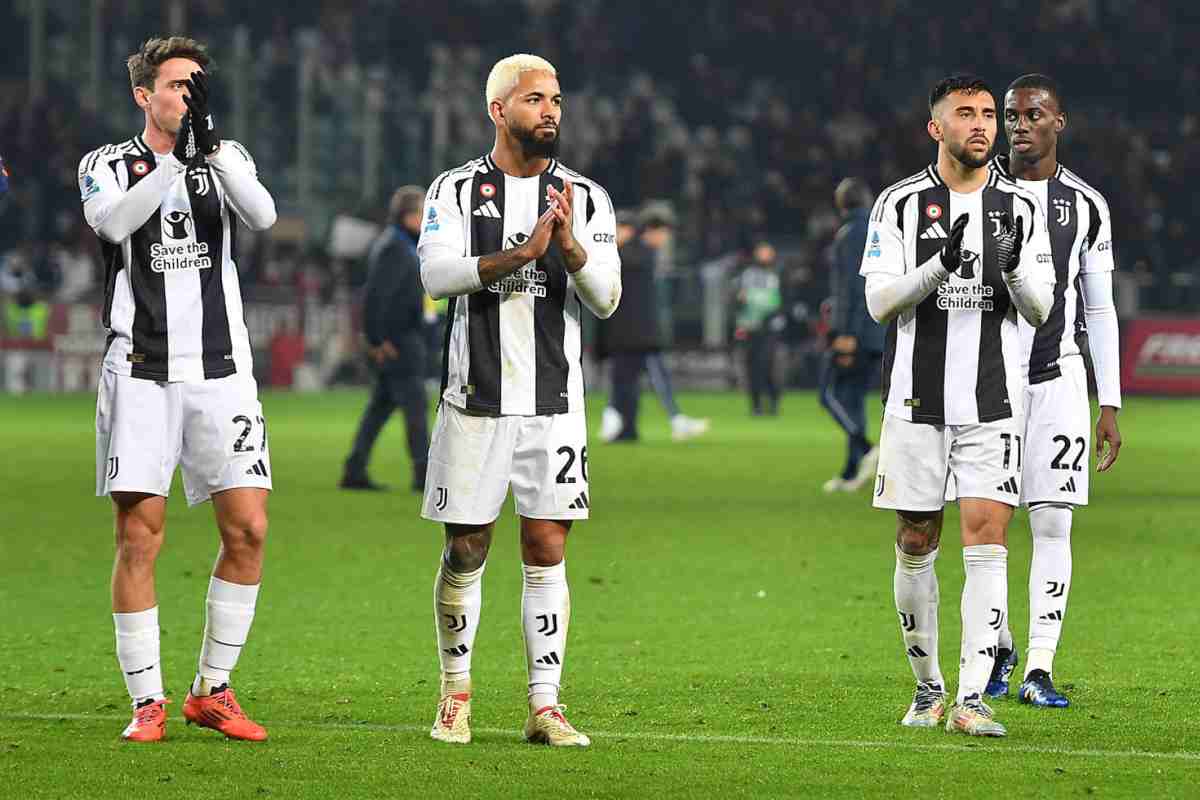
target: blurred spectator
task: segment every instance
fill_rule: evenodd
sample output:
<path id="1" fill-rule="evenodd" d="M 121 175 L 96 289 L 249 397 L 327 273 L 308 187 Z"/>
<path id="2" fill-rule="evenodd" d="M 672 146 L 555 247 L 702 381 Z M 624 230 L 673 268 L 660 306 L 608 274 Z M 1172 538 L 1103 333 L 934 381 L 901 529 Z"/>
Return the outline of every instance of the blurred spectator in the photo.
<path id="1" fill-rule="evenodd" d="M 782 309 L 781 285 L 776 262 L 776 250 L 768 241 L 761 241 L 754 246 L 751 260 L 737 278 L 737 309 L 735 337 L 744 347 L 746 359 L 746 372 L 752 415 L 777 415 L 779 411 L 780 389 L 777 352 L 781 333 L 785 325 Z"/>
<path id="2" fill-rule="evenodd" d="M 364 293 L 364 330 L 375 375 L 372 395 L 360 421 L 351 452 L 345 463 L 340 488 L 378 490 L 387 488 L 369 479 L 368 464 L 376 439 L 394 410 L 400 408 L 404 416 L 408 449 L 413 469 L 411 488 L 415 491 L 424 491 L 429 442 L 425 385 L 426 349 L 424 309 L 425 296 L 415 244 L 420 236 L 425 189 L 418 186 L 404 186 L 395 191 L 389 207 L 388 226 L 373 243 L 370 252 L 367 284 Z"/>
<path id="3" fill-rule="evenodd" d="M 640 378 L 643 368 L 648 374 L 652 384 L 669 417 L 673 439 L 682 440 L 703 434 L 709 427 L 708 419 L 695 419 L 682 414 L 675 400 L 669 372 L 662 355 L 663 341 L 655 275 L 659 254 L 669 246 L 677 220 L 669 205 L 651 201 L 638 215 L 638 231 L 620 250 L 622 266 L 622 300 L 615 313 L 598 325 L 597 354 L 611 361 L 612 388 L 609 405 L 603 413 L 600 437 L 605 442 L 619 441 L 632 442 L 639 438 L 637 423 L 640 394 Z"/>
<path id="4" fill-rule="evenodd" d="M 823 484 L 824 492 L 856 491 L 868 480 L 873 479 L 879 453 L 866 438 L 865 397 L 871 381 L 880 371 L 884 340 L 883 329 L 868 314 L 865 303 L 865 280 L 858 274 L 865 249 L 869 215 L 873 199 L 870 189 L 860 178 L 847 178 L 838 185 L 834 197 L 835 206 L 844 221 L 835 238 L 830 254 L 832 301 L 833 312 L 828 337 L 830 345 L 823 369 L 819 395 L 821 403 L 848 437 L 847 456 L 840 473 Z"/>

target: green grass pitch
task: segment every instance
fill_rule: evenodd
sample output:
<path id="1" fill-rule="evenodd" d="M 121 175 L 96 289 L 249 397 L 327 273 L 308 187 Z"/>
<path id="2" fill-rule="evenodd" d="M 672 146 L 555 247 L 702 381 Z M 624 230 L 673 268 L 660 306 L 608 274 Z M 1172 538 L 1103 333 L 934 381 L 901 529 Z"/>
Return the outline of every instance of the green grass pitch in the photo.
<path id="1" fill-rule="evenodd" d="M 1074 702 L 1064 713 L 997 702 L 1009 739 L 981 741 L 897 726 L 913 688 L 892 604 L 894 519 L 870 508 L 868 495 L 824 497 L 819 488 L 840 461 L 843 440 L 809 394 L 789 395 L 779 419 L 750 418 L 740 395 L 684 395 L 688 413 L 713 417 L 713 433 L 695 442 L 672 444 L 660 408 L 644 396 L 644 441 L 637 446 L 590 446 L 592 521 L 575 526 L 568 552 L 573 611 L 563 696 L 571 719 L 595 741 L 590 750 L 563 752 L 522 743 L 525 671 L 519 621 L 520 577 L 515 519 L 508 508 L 501 519 L 485 582 L 485 603 L 474 663 L 476 742 L 464 747 L 437 744 L 426 735 L 435 710 L 438 671 L 430 600 L 442 533 L 417 515 L 418 498 L 404 490 L 371 497 L 334 489 L 366 393 L 340 392 L 319 395 L 265 394 L 275 476 L 266 574 L 253 632 L 233 682 L 246 709 L 271 730 L 265 745 L 227 742 L 212 731 L 185 728 L 180 710 L 199 647 L 206 582 L 217 545 L 209 506 L 187 510 L 176 483 L 158 575 L 164 670 L 173 704 L 166 743 L 133 747 L 117 740 L 129 711 L 116 662 L 108 597 L 112 541 L 109 503 L 93 495 L 93 397 L 0 397 L 3 535 L 0 539 L 0 795 L 7 798 L 647 797 L 1200 797 L 1200 717 L 1193 690 L 1200 681 L 1200 403 L 1132 398 L 1120 418 L 1127 445 L 1114 472 L 1093 479 L 1093 506 L 1076 514 L 1074 587 L 1055 676 Z M 956 673 L 962 567 L 950 509 L 938 568 L 942 590 L 941 661 L 953 686 Z M 1019 646 L 1027 633 L 1028 526 L 1020 511 L 1010 531 L 1010 611 Z M 379 443 L 371 473 L 395 487 L 408 484 L 401 425 L 396 417 Z M 601 398 L 590 399 L 594 431 Z"/>

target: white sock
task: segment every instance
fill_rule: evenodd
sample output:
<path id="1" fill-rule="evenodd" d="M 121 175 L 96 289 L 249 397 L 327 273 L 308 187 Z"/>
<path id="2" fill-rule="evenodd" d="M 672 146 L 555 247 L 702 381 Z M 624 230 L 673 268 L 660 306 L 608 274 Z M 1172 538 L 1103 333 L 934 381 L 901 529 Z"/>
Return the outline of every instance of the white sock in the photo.
<path id="1" fill-rule="evenodd" d="M 1033 547 L 1029 585 L 1030 597 L 1030 623 L 1029 656 L 1026 665 L 1026 674 L 1035 669 L 1044 669 L 1048 674 L 1052 672 L 1053 659 L 1060 637 L 1067 604 L 1072 572 L 1072 560 L 1070 538 L 1073 516 L 1072 507 L 1063 505 L 1040 505 L 1030 509 L 1030 523 L 1032 531 Z"/>
<path id="2" fill-rule="evenodd" d="M 456 572 L 443 559 L 434 585 L 435 620 L 442 676 L 442 690 L 452 692 L 470 691 L 470 672 L 472 655 L 482 602 L 482 578 L 486 564 L 473 571 L 461 573 Z"/>
<path id="3" fill-rule="evenodd" d="M 1012 650 L 1014 645 L 1012 634 L 1008 623 L 1008 619 L 1006 616 L 1004 624 L 998 634 L 998 645 L 1001 649 Z"/>
<path id="4" fill-rule="evenodd" d="M 128 691 L 134 706 L 147 700 L 160 700 L 165 698 L 160 659 L 160 638 L 158 618 L 158 606 L 143 611 L 128 613 L 113 613 L 116 636 L 116 652 Z"/>
<path id="5" fill-rule="evenodd" d="M 197 674 L 192 685 L 192 694 L 196 696 L 208 695 L 216 687 L 229 683 L 230 674 L 236 665 L 252 625 L 260 584 L 250 585 L 236 584 L 211 576 L 206 602 L 206 621 Z"/>
<path id="6" fill-rule="evenodd" d="M 522 624 L 526 648 L 529 683 L 529 703 L 534 710 L 557 704 L 570 614 L 570 602 L 564 561 L 551 567 L 523 565 Z"/>
<path id="7" fill-rule="evenodd" d="M 1007 548 L 1001 545 L 975 545 L 962 548 L 966 577 L 961 601 L 962 633 L 959 685 L 957 703 L 974 694 L 982 695 L 991 672 L 998 645 L 999 632 L 1007 616 Z"/>
<path id="8" fill-rule="evenodd" d="M 938 623 L 939 589 L 934 565 L 938 554 L 937 549 L 925 555 L 909 555 L 897 546 L 894 579 L 894 593 L 904 646 L 916 680 L 922 683 L 932 682 L 945 687 L 938 656 Z"/>

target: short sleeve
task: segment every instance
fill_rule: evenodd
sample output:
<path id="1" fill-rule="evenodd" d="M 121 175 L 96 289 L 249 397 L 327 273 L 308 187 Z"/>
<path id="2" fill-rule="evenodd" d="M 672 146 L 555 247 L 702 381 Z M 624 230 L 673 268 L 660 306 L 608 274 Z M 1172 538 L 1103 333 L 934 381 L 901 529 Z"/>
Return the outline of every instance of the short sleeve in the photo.
<path id="1" fill-rule="evenodd" d="M 112 209 L 121 198 L 124 192 L 105 152 L 106 148 L 87 154 L 81 161 L 78 170 L 78 185 L 85 218 L 90 227 L 97 231 Z"/>
<path id="2" fill-rule="evenodd" d="M 1089 232 L 1081 253 L 1081 272 L 1085 274 L 1107 272 L 1115 270 L 1115 262 L 1113 252 L 1112 229 L 1109 208 L 1104 198 L 1097 193 L 1094 197 L 1084 192 L 1089 208 Z"/>
<path id="3" fill-rule="evenodd" d="M 870 217 L 859 273 L 863 276 L 880 273 L 898 276 L 905 274 L 906 270 L 905 260 L 906 256 L 904 240 L 898 224 L 896 207 L 883 204 L 883 196 L 876 201 Z"/>
<path id="4" fill-rule="evenodd" d="M 615 212 L 607 192 L 597 185 L 587 185 L 575 183 L 575 209 L 576 223 L 583 222 L 583 236 L 578 237 L 587 253 L 589 263 L 603 264 L 608 268 L 618 268 L 620 261 L 616 243 Z M 580 195 L 586 191 L 586 198 Z"/>
<path id="5" fill-rule="evenodd" d="M 239 142 L 235 140 L 222 140 L 222 146 L 227 146 L 242 160 L 247 164 L 251 174 L 257 177 L 257 169 L 256 164 L 246 148 Z"/>
<path id="6" fill-rule="evenodd" d="M 456 187 L 444 172 L 431 186 L 425 199 L 421 232 L 418 244 L 418 253 L 422 263 L 446 257 L 460 257 L 468 255 L 464 229 L 462 212 L 459 205 Z"/>

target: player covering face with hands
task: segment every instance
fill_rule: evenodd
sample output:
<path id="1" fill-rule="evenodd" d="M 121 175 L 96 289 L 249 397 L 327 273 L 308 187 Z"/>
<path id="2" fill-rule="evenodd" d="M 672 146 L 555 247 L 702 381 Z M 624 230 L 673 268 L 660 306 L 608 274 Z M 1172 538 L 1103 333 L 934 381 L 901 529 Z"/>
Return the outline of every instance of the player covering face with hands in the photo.
<path id="1" fill-rule="evenodd" d="M 185 719 L 237 739 L 264 740 L 268 732 L 242 712 L 229 680 L 247 642 L 261 582 L 271 468 L 265 420 L 252 370 L 252 353 L 244 319 L 233 240 L 239 225 L 263 231 L 275 222 L 274 200 L 258 180 L 253 160 L 239 143 L 219 140 L 210 110 L 209 59 L 205 46 L 183 37 L 149 39 L 128 61 L 134 102 L 144 111 L 145 130 L 130 140 L 91 151 L 80 162 L 79 183 L 84 216 L 98 237 L 106 271 L 103 322 L 108 332 L 96 408 L 97 495 L 110 496 L 115 519 L 116 555 L 112 573 L 112 604 L 117 656 L 135 712 L 122 737 L 130 741 L 158 741 L 166 736 L 167 698 L 161 663 L 155 564 L 164 540 L 167 496 L 177 467 L 182 467 L 185 494 L 190 505 L 212 500 L 221 545 L 208 587 L 205 624 L 196 673 L 182 708 Z"/>

